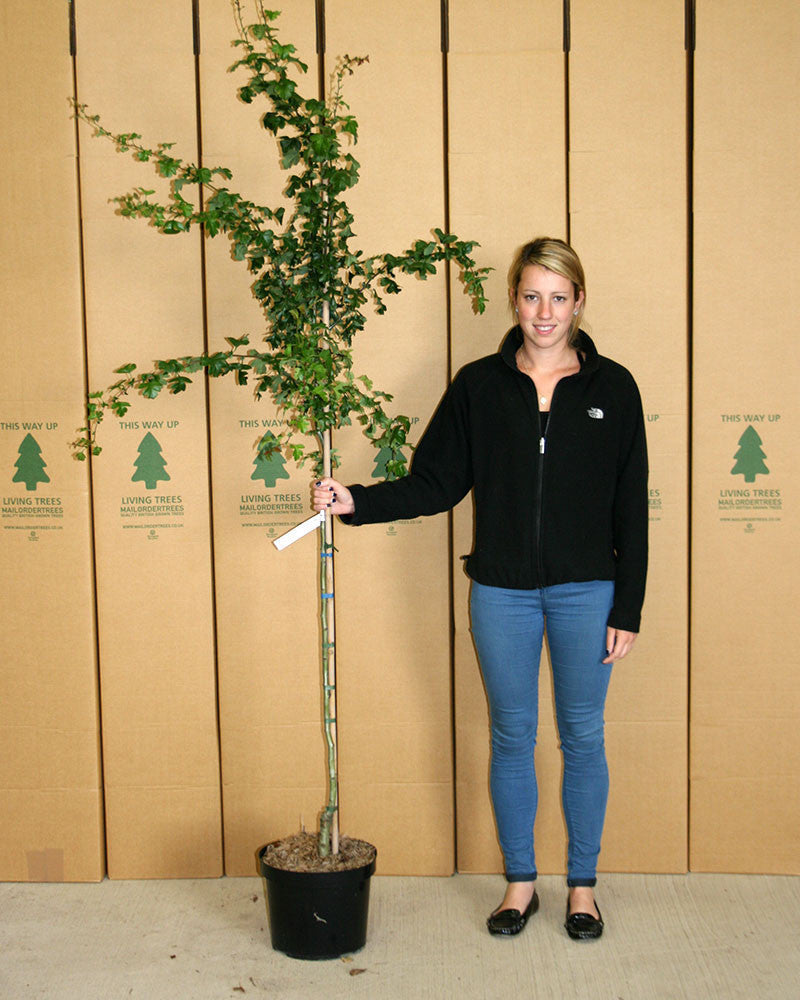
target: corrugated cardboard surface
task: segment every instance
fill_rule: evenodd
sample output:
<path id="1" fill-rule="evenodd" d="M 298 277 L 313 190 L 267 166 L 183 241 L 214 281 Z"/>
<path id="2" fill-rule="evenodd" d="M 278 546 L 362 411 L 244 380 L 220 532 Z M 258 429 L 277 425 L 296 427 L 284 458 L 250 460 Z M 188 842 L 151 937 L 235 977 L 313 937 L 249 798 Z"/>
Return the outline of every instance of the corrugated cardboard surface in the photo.
<path id="1" fill-rule="evenodd" d="M 0 235 L 3 269 L 0 290 L 5 342 L 0 384 L 0 574 L 3 590 L 0 650 L 0 880 L 84 881 L 101 879 L 104 871 L 103 824 L 87 467 L 72 460 L 67 444 L 82 421 L 83 355 L 74 124 L 69 120 L 65 98 L 73 89 L 65 18 L 44 19 L 37 29 L 35 46 L 19 44 L 31 31 L 30 4 L 11 1 L 0 10 L 1 77 L 5 96 L 0 114 L 0 147 L 3 151 L 4 181 L 0 195 L 4 222 Z"/>
<path id="2" fill-rule="evenodd" d="M 454 868 L 448 515 L 412 522 L 354 528 L 337 526 L 337 645 L 339 656 L 339 698 L 342 830 L 377 844 L 379 870 L 384 873 L 451 874 Z M 356 219 L 357 244 L 368 253 L 403 250 L 444 223 L 443 102 L 440 6 L 419 0 L 395 9 L 361 0 L 328 0 L 326 7 L 327 65 L 332 66 L 336 53 L 369 54 L 369 62 L 347 81 L 346 99 L 359 120 L 359 142 L 353 153 L 362 165 L 362 180 L 347 199 Z M 406 279 L 401 297 L 387 297 L 388 313 L 370 319 L 353 352 L 357 373 L 367 372 L 377 386 L 395 396 L 389 411 L 405 413 L 414 421 L 410 439 L 415 444 L 447 385 L 447 325 L 444 269 L 424 282 Z M 377 454 L 355 427 L 336 434 L 345 482 L 375 482 Z"/>
<path id="3" fill-rule="evenodd" d="M 601 868 L 680 871 L 686 864 L 685 269 L 682 188 L 684 93 L 681 4 L 571 2 L 569 199 L 567 193 L 562 4 L 556 0 L 494 5 L 450 0 L 448 65 L 451 229 L 481 242 L 480 262 L 493 266 L 488 313 L 474 317 L 457 281 L 452 286 L 451 369 L 496 349 L 509 324 L 504 277 L 514 248 L 535 234 L 565 235 L 568 203 L 572 238 L 587 267 L 590 325 L 601 350 L 632 368 L 644 395 L 651 459 L 652 558 L 642 635 L 631 658 L 616 669 L 607 711 L 612 790 Z M 799 872 L 797 641 L 796 391 L 798 362 L 794 314 L 797 136 L 791 128 L 799 13 L 785 0 L 760 8 L 699 1 L 695 69 L 693 589 L 690 866 L 697 870 Z M 30 29 L 30 10 L 18 0 L 0 11 L 6 101 L 0 114 L 6 160 L 3 303 L 6 361 L 0 389 L 3 614 L 0 725 L 0 879 L 99 879 L 104 871 L 88 474 L 66 448 L 82 418 L 84 379 L 74 133 L 64 99 L 72 90 L 66 14 L 47 20 L 33 49 L 19 42 Z M 106 421 L 94 470 L 102 690 L 110 875 L 217 875 L 222 867 L 204 392 L 197 387 L 183 397 L 137 402 L 126 421 Z M 279 417 L 243 390 L 223 382 L 211 388 L 226 872 L 251 875 L 258 845 L 315 820 L 324 795 L 314 537 L 278 554 L 270 539 L 308 514 L 309 470 L 255 463 L 256 444 Z M 338 530 L 342 829 L 378 843 L 381 871 L 448 872 L 453 866 L 446 517 L 416 523 Z M 444 220 L 439 5 L 420 3 L 398 15 L 380 5 L 328 0 L 328 70 L 338 52 L 369 53 L 372 61 L 346 82 L 360 124 L 364 179 L 353 194 L 360 238 L 368 249 L 399 249 Z M 116 364 L 202 349 L 199 237 L 167 237 L 116 216 L 107 198 L 152 180 L 152 173 L 80 130 L 91 386 L 105 385 Z M 150 5 L 83 0 L 77 5 L 79 94 L 115 130 L 136 130 L 194 156 L 197 133 L 190 1 Z M 465 871 L 500 870 L 488 792 L 488 718 L 467 621 L 467 582 L 458 557 L 471 548 L 470 500 L 453 516 L 458 867 Z M 200 77 L 205 163 L 234 166 L 233 188 L 273 205 L 283 184 L 272 139 L 235 97 L 233 26 L 228 0 L 202 0 Z M 447 381 L 443 284 L 413 282 L 358 342 L 358 366 L 391 392 L 419 435 Z M 206 248 L 210 344 L 263 327 L 245 271 L 218 240 Z M 564 870 L 559 766 L 545 669 L 538 765 L 542 792 L 536 843 L 542 871 Z M 316 90 L 314 0 L 292 0 L 278 24 L 310 66 L 307 90 Z M 355 435 L 341 435 L 345 479 L 371 481 L 375 454 Z M 143 461 L 154 480 L 135 478 Z"/>
<path id="4" fill-rule="evenodd" d="M 587 322 L 599 351 L 630 368 L 639 385 L 645 410 L 650 470 L 650 565 L 641 634 L 632 653 L 615 666 L 606 709 L 606 739 L 611 777 L 611 790 L 600 865 L 611 871 L 677 871 L 686 870 L 687 688 L 688 600 L 687 587 L 687 438 L 688 434 L 686 128 L 684 26 L 683 9 L 668 0 L 656 0 L 645 7 L 631 0 L 610 7 L 599 0 L 574 0 L 571 5 L 570 98 L 570 240 L 581 257 L 587 277 Z"/>
<path id="5" fill-rule="evenodd" d="M 449 105 L 450 210 L 453 230 L 480 241 L 480 263 L 495 268 L 487 285 L 490 302 L 484 316 L 475 317 L 455 282 L 453 290 L 453 371 L 469 361 L 497 350 L 511 322 L 505 277 L 516 247 L 537 235 L 565 236 L 566 217 L 566 164 L 564 118 L 564 58 L 562 50 L 562 4 L 554 0 L 489 7 L 481 3 L 459 0 L 450 4 Z M 489 796 L 489 723 L 485 696 L 470 634 L 467 608 L 469 585 L 460 557 L 472 550 L 472 501 L 468 497 L 454 514 L 455 715 L 456 741 L 458 870 L 463 871 L 499 871 L 502 867 Z M 542 871 L 559 869 L 561 836 L 557 778 L 546 773 L 546 757 L 539 751 L 540 803 L 537 849 Z M 557 837 L 549 832 L 538 834 L 545 821 L 558 830 Z M 544 722 L 546 704 L 542 695 L 542 717 Z"/>
<path id="6" fill-rule="evenodd" d="M 655 483 L 661 503 L 659 521 L 654 520 L 654 563 L 648 602 L 658 608 L 631 660 L 617 669 L 607 710 L 612 791 L 601 865 L 614 870 L 681 870 L 685 867 L 686 697 L 686 513 L 685 509 L 686 373 L 686 278 L 683 18 L 665 4 L 646 13 L 622 9 L 610 13 L 603 5 L 583 2 L 572 4 L 569 102 L 571 239 L 583 260 L 589 289 L 587 319 L 601 351 L 628 365 L 638 377 L 649 412 Z M 563 160 L 556 172 L 546 167 L 565 155 L 557 123 L 563 120 L 563 62 L 560 5 L 552 5 L 549 53 L 524 53 L 524 58 L 550 62 L 549 91 L 542 89 L 543 72 L 537 73 L 537 93 L 527 104 L 500 99 L 514 114 L 500 161 L 487 166 L 498 140 L 490 133 L 482 140 L 487 146 L 487 165 L 474 171 L 486 175 L 514 212 L 512 222 L 493 231 L 507 244 L 497 254 L 493 309 L 498 309 L 495 343 L 474 351 L 472 357 L 496 348 L 507 326 L 505 275 L 516 245 L 536 235 L 565 235 L 554 207 L 566 211 Z M 463 870 L 498 870 L 501 861 L 488 808 L 488 751 L 478 747 L 487 743 L 488 723 L 464 616 L 464 634 L 457 644 L 458 699 L 459 867 Z M 536 829 L 537 859 L 541 871 L 564 871 L 565 834 L 559 796 L 561 770 L 547 657 L 541 669 L 539 738 L 536 755 L 541 797 Z M 628 286 L 663 282 L 665 274 L 672 290 L 669 307 L 642 331 L 643 311 L 631 306 Z M 460 219 L 466 184 L 458 186 L 459 147 L 468 128 L 458 128 L 460 113 L 451 110 L 451 202 L 454 219 Z M 451 108 L 465 100 L 466 87 L 459 86 L 458 5 L 451 14 Z M 500 49 L 512 34 L 498 27 L 474 45 L 488 48 L 487 38 L 497 39 L 493 66 L 506 67 L 512 59 Z M 511 173 L 513 163 L 547 165 L 528 185 Z M 468 551 L 467 510 L 458 518 L 456 555 Z M 462 611 L 458 591 L 468 592 L 462 574 L 457 573 L 456 621 Z M 453 342 L 461 347 L 462 317 L 457 315 Z M 659 234 L 658 253 L 644 252 L 656 230 Z M 515 242 L 507 236 L 521 220 L 526 227 Z M 659 775 L 659 795 L 650 794 L 654 772 Z M 560 179 L 561 192 L 544 186 L 555 177 Z M 517 32 L 521 48 L 526 45 L 524 32 Z M 481 231 L 481 242 L 494 246 Z M 615 58 L 624 47 L 626 59 Z"/>
<path id="7" fill-rule="evenodd" d="M 695 80 L 693 560 L 691 868 L 712 871 L 800 873 L 800 701 L 797 684 L 799 523 L 797 453 L 799 355 L 794 290 L 798 283 L 797 232 L 800 217 L 796 178 L 800 146 L 792 112 L 798 101 L 797 52 L 800 12 L 794 3 L 782 0 L 759 8 L 754 18 L 744 5 L 698 2 Z"/>
<path id="8" fill-rule="evenodd" d="M 256 869 L 255 853 L 262 844 L 306 827 L 314 830 L 325 795 L 325 759 L 320 709 L 320 672 L 317 541 L 313 533 L 280 553 L 271 541 L 309 515 L 310 470 L 277 458 L 259 468 L 255 460 L 262 435 L 280 431 L 280 417 L 267 399 L 255 402 L 251 388 L 236 387 L 226 380 L 211 384 L 211 427 L 215 545 L 215 573 L 218 631 L 219 691 L 226 874 L 251 875 Z M 200 76 L 205 163 L 226 165 L 235 172 L 229 187 L 260 204 L 277 207 L 288 175 L 280 170 L 276 140 L 257 124 L 267 104 L 242 105 L 235 93 L 247 74 L 225 72 L 240 54 L 230 43 L 236 31 L 228 4 L 202 4 Z M 248 334 L 256 347 L 260 344 L 265 320 L 249 290 L 253 279 L 242 263 L 233 261 L 225 237 L 208 242 L 206 278 L 210 345 L 215 349 L 225 344 L 224 337 Z M 306 1 L 287 4 L 276 25 L 280 41 L 294 44 L 310 72 L 298 78 L 303 95 L 317 96 L 315 4 Z M 245 8 L 245 23 L 254 19 Z"/>
<path id="9" fill-rule="evenodd" d="M 152 402 L 138 398 L 124 420 L 108 419 L 102 429 L 103 455 L 93 463 L 108 870 L 112 877 L 214 876 L 222 871 L 220 798 L 214 657 L 205 401 L 202 387 L 179 397 L 164 396 Z M 110 144 L 90 139 L 85 130 L 81 136 L 87 330 L 91 386 L 107 385 L 115 366 L 133 359 L 145 368 L 155 358 L 202 351 L 203 339 L 199 233 L 168 239 L 146 225 L 123 219 L 108 204 L 109 197 L 154 181 L 152 168 L 115 153 Z M 78 94 L 112 131 L 141 131 L 146 144 L 175 140 L 179 155 L 196 158 L 196 110 L 190 0 L 149 8 L 145 19 L 139 3 L 106 4 L 85 0 L 78 12 Z"/>

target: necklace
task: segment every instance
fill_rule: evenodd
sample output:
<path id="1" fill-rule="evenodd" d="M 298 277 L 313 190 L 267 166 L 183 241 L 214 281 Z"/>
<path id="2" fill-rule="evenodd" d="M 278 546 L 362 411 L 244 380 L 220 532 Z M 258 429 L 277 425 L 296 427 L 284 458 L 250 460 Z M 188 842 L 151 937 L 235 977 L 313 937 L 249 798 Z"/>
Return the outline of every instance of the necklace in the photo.
<path id="1" fill-rule="evenodd" d="M 524 353 L 520 347 L 514 356 L 518 367 L 520 369 L 531 378 L 535 386 L 535 379 L 532 371 L 522 360 Z M 538 396 L 540 405 L 545 405 L 548 401 L 548 397 L 542 394 Z M 569 369 L 565 367 L 565 373 L 570 375 Z M 578 370 L 580 370 L 580 360 L 578 360 Z"/>
<path id="2" fill-rule="evenodd" d="M 522 368 L 523 371 L 533 379 L 533 372 L 521 361 L 521 349 L 517 353 L 516 357 L 517 365 Z M 545 405 L 549 398 L 545 395 L 540 395 L 539 400 L 540 404 Z"/>

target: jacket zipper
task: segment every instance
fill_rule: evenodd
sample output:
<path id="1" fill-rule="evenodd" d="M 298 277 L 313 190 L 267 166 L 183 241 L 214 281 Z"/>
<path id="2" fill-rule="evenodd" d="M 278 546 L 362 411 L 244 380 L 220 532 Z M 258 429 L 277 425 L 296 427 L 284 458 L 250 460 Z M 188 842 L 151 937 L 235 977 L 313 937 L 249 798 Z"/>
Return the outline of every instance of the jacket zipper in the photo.
<path id="1" fill-rule="evenodd" d="M 541 412 L 539 408 L 538 393 L 532 379 L 525 379 L 531 383 L 531 389 L 535 395 L 537 414 L 537 423 L 539 455 L 536 490 L 535 543 L 535 556 L 540 588 L 545 585 L 544 567 L 542 553 L 542 517 L 544 466 L 545 460 L 547 435 L 549 431 L 556 395 L 563 379 L 559 380 L 554 389 L 551 400 L 551 404 L 544 430 L 542 432 Z M 579 372 L 575 374 L 580 375 L 583 370 L 583 364 L 581 360 Z M 569 375 L 565 379 L 571 379 L 577 376 Z"/>
<path id="2" fill-rule="evenodd" d="M 544 586 L 544 578 L 541 545 L 542 514 L 543 482 L 547 427 L 542 433 L 541 412 L 538 408 L 537 400 L 537 419 L 539 435 L 539 459 L 537 477 L 535 537 L 536 561 L 540 588 Z"/>
<path id="3" fill-rule="evenodd" d="M 558 388 L 558 383 L 553 392 L 550 408 L 545 423 L 544 430 L 542 430 L 541 412 L 538 406 L 538 393 L 537 397 L 537 419 L 539 435 L 539 460 L 537 480 L 537 492 L 535 538 L 537 567 L 540 587 L 545 587 L 545 580 L 541 541 L 542 531 L 543 485 L 545 457 L 546 451 L 546 441 L 554 408 L 555 399 Z"/>

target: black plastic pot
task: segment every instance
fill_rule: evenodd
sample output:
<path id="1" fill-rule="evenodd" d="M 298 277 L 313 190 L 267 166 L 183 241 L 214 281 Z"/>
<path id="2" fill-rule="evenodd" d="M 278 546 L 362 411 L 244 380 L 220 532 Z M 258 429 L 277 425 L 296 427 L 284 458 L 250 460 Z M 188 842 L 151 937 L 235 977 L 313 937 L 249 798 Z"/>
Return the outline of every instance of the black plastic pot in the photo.
<path id="1" fill-rule="evenodd" d="M 370 879 L 375 870 L 375 859 L 360 868 L 331 872 L 296 872 L 275 868 L 266 862 L 265 855 L 271 845 L 266 845 L 258 854 L 261 872 L 266 880 L 271 940 L 273 948 L 293 958 L 310 959 L 329 959 L 359 950 L 365 945 L 367 931 Z"/>

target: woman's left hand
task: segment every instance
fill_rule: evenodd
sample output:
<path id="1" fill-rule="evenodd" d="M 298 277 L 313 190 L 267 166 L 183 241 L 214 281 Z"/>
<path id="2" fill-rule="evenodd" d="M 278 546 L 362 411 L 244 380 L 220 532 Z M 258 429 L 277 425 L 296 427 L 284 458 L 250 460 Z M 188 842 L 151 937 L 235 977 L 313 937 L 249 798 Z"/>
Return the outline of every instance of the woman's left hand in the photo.
<path id="1" fill-rule="evenodd" d="M 626 656 L 630 651 L 637 637 L 637 633 L 608 627 L 606 645 L 608 655 L 602 662 L 605 664 L 610 664 Z"/>

